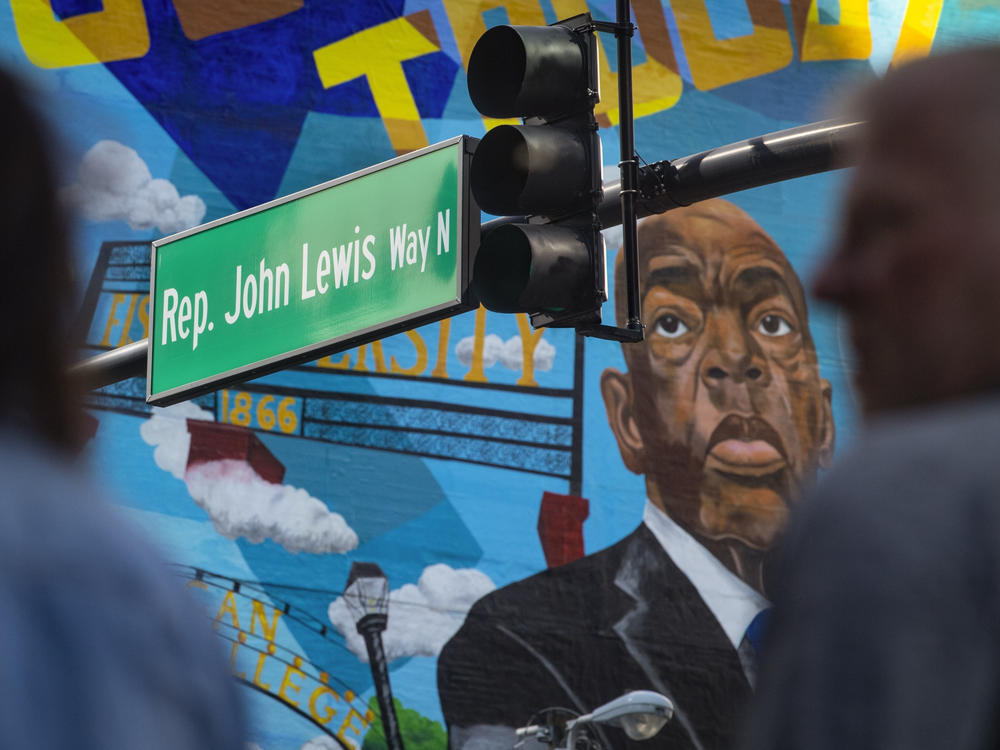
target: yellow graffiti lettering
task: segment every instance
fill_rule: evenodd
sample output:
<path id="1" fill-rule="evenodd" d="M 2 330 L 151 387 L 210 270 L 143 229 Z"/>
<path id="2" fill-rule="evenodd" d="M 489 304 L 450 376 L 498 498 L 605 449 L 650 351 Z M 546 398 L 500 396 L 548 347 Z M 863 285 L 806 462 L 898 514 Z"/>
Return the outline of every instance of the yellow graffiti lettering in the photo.
<path id="1" fill-rule="evenodd" d="M 679 101 L 682 90 L 682 81 L 677 71 L 677 66 L 660 0 L 633 0 L 632 5 L 639 34 L 646 53 L 646 61 L 633 66 L 633 116 L 640 117 L 670 108 Z M 615 126 L 619 123 L 618 88 L 617 75 L 608 63 L 608 56 L 600 37 L 598 37 L 601 100 L 594 109 L 601 127 Z M 563 18 L 589 11 L 586 0 L 553 0 L 553 7 L 558 17 Z"/>
<path id="2" fill-rule="evenodd" d="M 272 609 L 273 615 L 273 620 L 269 622 L 263 604 L 257 600 L 253 600 L 250 627 L 250 633 L 255 635 L 255 627 L 259 621 L 264 638 L 272 643 L 275 637 L 278 621 L 283 611 L 276 609 Z"/>
<path id="3" fill-rule="evenodd" d="M 440 50 L 429 11 L 425 10 L 408 16 L 401 17 L 362 31 L 313 51 L 314 59 L 323 87 L 329 88 L 361 76 L 366 76 L 375 103 L 396 153 L 401 154 L 427 145 L 427 140 L 415 102 L 405 77 L 402 62 Z M 378 54 L 371 54 L 371 50 L 378 50 Z"/>
<path id="4" fill-rule="evenodd" d="M 431 373 L 431 377 L 444 378 L 448 378 L 447 365 L 448 347 L 450 338 L 451 318 L 446 318 L 440 322 L 438 338 L 437 355 L 435 366 Z"/>
<path id="5" fill-rule="evenodd" d="M 148 337 L 149 319 L 149 310 L 150 298 L 148 294 L 143 296 L 139 304 L 138 310 L 138 314 L 142 330 L 140 340 Z"/>
<path id="6" fill-rule="evenodd" d="M 270 684 L 262 681 L 261 676 L 264 665 L 268 657 L 268 654 L 261 652 L 258 656 L 253 682 L 259 687 L 265 690 L 270 690 Z"/>
<path id="7" fill-rule="evenodd" d="M 324 712 L 322 717 L 317 708 L 318 701 L 321 696 L 326 695 L 332 696 L 334 700 L 340 702 L 340 696 L 332 689 L 324 685 L 320 685 L 312 693 L 309 700 L 309 713 L 314 720 L 321 724 L 328 724 L 336 714 L 337 710 L 328 703 L 323 707 Z"/>
<path id="8" fill-rule="evenodd" d="M 416 359 L 414 365 L 409 368 L 403 368 L 397 361 L 395 356 L 390 356 L 390 370 L 392 373 L 415 376 L 423 373 L 426 368 L 428 360 L 428 353 L 426 344 L 416 330 L 409 330 L 404 332 L 413 344 L 416 354 Z"/>
<path id="9" fill-rule="evenodd" d="M 123 293 L 115 293 L 112 298 L 111 307 L 109 312 L 108 319 L 103 338 L 100 343 L 101 346 L 110 346 L 110 337 L 112 329 L 121 323 L 117 316 L 117 309 L 120 303 L 126 300 L 127 295 Z"/>
<path id="10" fill-rule="evenodd" d="M 297 694 L 302 687 L 290 681 L 293 674 L 301 677 L 305 677 L 304 672 L 289 663 L 286 668 L 278 693 L 279 697 L 290 705 L 298 707 L 299 703 L 288 696 L 285 692 L 287 688 L 292 688 Z"/>
<path id="11" fill-rule="evenodd" d="M 532 330 L 527 315 L 523 313 L 517 313 L 516 318 L 522 344 L 522 354 L 523 360 L 521 377 L 517 380 L 517 385 L 526 386 L 538 386 L 534 376 L 534 352 L 544 333 L 544 328 Z"/>
<path id="12" fill-rule="evenodd" d="M 486 308 L 481 306 L 476 310 L 472 359 L 469 371 L 464 375 L 464 380 L 472 382 L 488 382 L 484 370 L 484 358 L 483 354 L 485 338 L 486 316 Z"/>
<path id="13" fill-rule="evenodd" d="M 935 36 L 943 5 L 943 0 L 909 0 L 890 66 L 895 67 L 909 60 L 925 56 L 929 53 Z"/>
<path id="14" fill-rule="evenodd" d="M 372 354 L 373 364 L 375 372 L 384 374 L 388 372 L 386 365 L 383 347 L 380 339 L 370 343 Z M 356 371 L 368 372 L 367 357 L 368 344 L 364 344 L 357 349 L 357 359 L 353 369 Z"/>
<path id="15" fill-rule="evenodd" d="M 231 619 L 231 625 L 239 631 L 240 627 L 234 593 L 229 591 L 224 595 L 222 603 L 218 612 L 214 619 L 217 627 L 224 615 L 229 614 Z"/>
<path id="16" fill-rule="evenodd" d="M 349 746 L 353 748 L 357 747 L 356 743 L 349 740 L 345 735 L 346 731 L 351 730 L 356 734 L 356 738 L 360 740 L 360 733 L 367 725 L 366 717 L 351 707 L 349 710 L 345 719 L 337 733 L 337 737 Z M 356 727 L 352 722 L 353 717 L 359 719 L 361 723 L 361 727 Z"/>
<path id="17" fill-rule="evenodd" d="M 126 314 L 125 321 L 122 328 L 122 332 L 117 346 L 122 346 L 133 341 L 129 335 L 130 330 L 134 316 L 138 294 L 129 294 L 129 305 Z"/>
<path id="18" fill-rule="evenodd" d="M 232 644 L 230 659 L 230 668 L 234 675 L 242 680 L 246 678 L 245 672 L 236 672 L 236 660 L 240 642 L 234 641 Z"/>
<path id="19" fill-rule="evenodd" d="M 56 17 L 51 6 L 51 0 L 11 0 L 11 7 L 18 37 L 28 59 L 35 65 L 42 68 L 59 68 L 142 57 L 149 51 L 150 41 L 142 0 L 103 0 L 103 10 L 78 15 L 62 20 Z"/>
<path id="20" fill-rule="evenodd" d="M 100 343 L 101 346 L 111 346 L 111 335 L 116 326 L 121 325 L 121 330 L 117 346 L 123 346 L 136 340 L 130 336 L 131 327 L 137 310 L 142 329 L 140 339 L 148 336 L 148 319 L 149 299 L 148 295 L 141 296 L 137 294 L 115 293 L 113 296 L 106 326 L 103 337 Z M 123 320 L 118 317 L 119 306 L 125 301 L 129 303 Z"/>
<path id="21" fill-rule="evenodd" d="M 350 360 L 351 356 L 350 352 L 347 352 L 336 361 L 333 360 L 333 354 L 319 359 L 316 363 L 318 367 L 329 369 L 343 369 L 345 370 L 350 368 Z"/>
<path id="22" fill-rule="evenodd" d="M 660 0 L 631 0 L 639 34 L 646 52 L 646 62 L 633 67 L 633 100 L 634 116 L 640 117 L 672 107 L 679 101 L 683 87 Z M 612 120 L 617 125 L 619 113 L 615 107 Z M 614 80 L 614 96 L 617 101 L 617 76 Z"/>
<path id="23" fill-rule="evenodd" d="M 867 0 L 840 0 L 840 19 L 838 24 L 821 24 L 819 17 L 819 0 L 812 0 L 809 7 L 802 39 L 800 56 L 803 61 L 812 61 L 846 59 L 867 59 L 871 56 L 872 41 Z"/>
<path id="24" fill-rule="evenodd" d="M 784 15 L 779 0 L 746 0 L 754 30 L 751 34 L 719 41 L 715 36 L 705 0 L 674 0 L 671 4 L 695 86 L 701 90 L 708 90 L 775 71 L 787 66 L 792 60 L 792 47 Z"/>

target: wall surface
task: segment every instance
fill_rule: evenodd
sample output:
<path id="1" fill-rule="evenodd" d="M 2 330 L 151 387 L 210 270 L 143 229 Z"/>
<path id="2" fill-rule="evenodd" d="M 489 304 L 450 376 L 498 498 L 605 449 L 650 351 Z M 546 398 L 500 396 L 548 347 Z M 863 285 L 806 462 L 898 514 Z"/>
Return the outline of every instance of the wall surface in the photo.
<path id="1" fill-rule="evenodd" d="M 341 598 L 352 561 L 376 562 L 388 576 L 391 594 L 384 646 L 404 740 L 409 750 L 467 743 L 510 747 L 510 731 L 552 705 L 583 712 L 631 687 L 666 691 L 680 709 L 661 744 L 707 748 L 725 745 L 750 688 L 741 632 L 766 598 L 766 553 L 801 488 L 857 430 L 849 356 L 837 316 L 799 296 L 797 277 L 806 281 L 833 235 L 840 172 L 755 189 L 643 226 L 646 341 L 626 358 L 617 343 L 577 339 L 571 330 L 532 330 L 525 316 L 474 311 L 161 410 L 146 406 L 144 380 L 125 381 L 89 396 L 97 425 L 88 456 L 127 517 L 152 537 L 207 611 L 245 689 L 255 746 L 263 749 L 383 746 L 367 653 Z M 461 134 L 481 136 L 487 126 L 469 102 L 464 71 L 475 39 L 495 23 L 544 24 L 584 11 L 612 21 L 614 2 L 577 0 L 11 0 L 0 5 L 0 61 L 35 86 L 61 136 L 64 195 L 79 213 L 75 234 L 87 355 L 144 338 L 149 328 L 149 242 Z M 638 33 L 633 46 L 637 152 L 647 161 L 667 159 L 830 116 L 842 91 L 914 56 L 997 36 L 1000 11 L 976 0 L 632 0 Z M 613 169 L 618 152 L 613 40 L 602 33 L 602 100 L 598 108 L 605 162 Z M 672 522 L 641 527 L 647 496 Z M 621 232 L 605 232 L 612 263 Z"/>

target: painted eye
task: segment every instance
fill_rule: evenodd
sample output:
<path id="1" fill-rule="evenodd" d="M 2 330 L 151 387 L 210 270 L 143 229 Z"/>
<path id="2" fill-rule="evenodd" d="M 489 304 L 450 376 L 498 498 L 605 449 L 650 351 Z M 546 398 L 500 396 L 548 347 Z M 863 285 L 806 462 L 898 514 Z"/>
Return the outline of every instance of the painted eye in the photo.
<path id="1" fill-rule="evenodd" d="M 655 332 L 660 335 L 670 338 L 676 338 L 681 336 L 690 330 L 686 324 L 681 319 L 674 315 L 668 314 L 659 318 L 655 325 Z"/>
<path id="2" fill-rule="evenodd" d="M 764 316 L 757 325 L 757 330 L 764 335 L 774 337 L 786 335 L 791 332 L 791 328 L 788 322 L 783 318 L 777 315 L 770 314 Z"/>

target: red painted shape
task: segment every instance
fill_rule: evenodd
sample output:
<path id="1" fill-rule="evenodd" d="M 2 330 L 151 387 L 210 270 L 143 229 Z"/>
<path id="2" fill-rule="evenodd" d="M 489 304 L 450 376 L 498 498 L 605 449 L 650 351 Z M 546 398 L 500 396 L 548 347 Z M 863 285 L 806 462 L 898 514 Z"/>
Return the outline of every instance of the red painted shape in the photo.
<path id="1" fill-rule="evenodd" d="M 285 472 L 285 468 L 266 447 L 252 430 L 245 427 L 201 420 L 188 419 L 187 424 L 191 439 L 187 464 L 188 468 L 198 464 L 225 459 L 245 460 L 263 480 L 275 484 L 282 484 Z"/>
<path id="2" fill-rule="evenodd" d="M 583 522 L 589 515 L 589 501 L 581 496 L 559 494 L 546 491 L 543 495 L 539 515 L 537 529 L 548 566 L 555 567 L 571 562 L 584 556 Z"/>

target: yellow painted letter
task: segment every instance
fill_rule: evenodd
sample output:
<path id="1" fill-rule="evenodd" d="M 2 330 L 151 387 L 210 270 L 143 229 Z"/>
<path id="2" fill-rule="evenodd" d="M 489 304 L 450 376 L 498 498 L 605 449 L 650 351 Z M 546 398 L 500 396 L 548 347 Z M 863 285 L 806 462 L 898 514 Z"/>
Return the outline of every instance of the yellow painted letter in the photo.
<path id="1" fill-rule="evenodd" d="M 792 61 L 792 47 L 784 15 L 779 0 L 746 0 L 754 30 L 752 34 L 723 40 L 716 39 L 705 0 L 674 0 L 671 4 L 695 85 L 699 90 L 708 90 L 775 71 L 787 66 Z"/>
<path id="2" fill-rule="evenodd" d="M 282 613 L 281 610 L 272 608 L 274 621 L 269 622 L 262 603 L 253 599 L 251 618 L 250 633 L 255 634 L 256 623 L 259 622 L 265 639 L 272 642 L 274 641 L 278 621 Z"/>
<path id="3" fill-rule="evenodd" d="M 414 346 L 416 353 L 416 360 L 413 366 L 409 368 L 404 368 L 400 366 L 395 356 L 390 356 L 390 370 L 392 373 L 416 376 L 422 374 L 426 368 L 428 360 L 428 353 L 426 344 L 418 332 L 414 330 L 409 330 L 404 333 L 410 339 Z"/>
<path id="4" fill-rule="evenodd" d="M 523 313 L 517 313 L 516 318 L 522 344 L 522 356 L 523 360 L 521 377 L 517 380 L 517 385 L 526 386 L 538 386 L 537 382 L 534 378 L 534 353 L 545 329 L 541 328 L 533 331 L 530 326 L 528 316 Z"/>
<path id="5" fill-rule="evenodd" d="M 867 60 L 871 55 L 872 43 L 867 0 L 840 0 L 840 21 L 836 24 L 821 24 L 819 17 L 819 0 L 810 0 L 804 31 L 800 34 L 801 44 L 801 60 L 806 61 L 849 59 Z"/>
<path id="6" fill-rule="evenodd" d="M 364 30 L 314 51 L 314 59 L 323 87 L 329 88 L 362 76 L 366 76 L 374 100 L 396 153 L 401 154 L 426 146 L 427 140 L 416 105 L 406 79 L 401 62 L 440 50 L 429 11 L 423 10 Z"/>
<path id="7" fill-rule="evenodd" d="M 253 682 L 259 687 L 265 690 L 270 690 L 270 683 L 264 683 L 261 679 L 261 675 L 268 653 L 263 653 L 259 653 L 256 667 Z"/>
<path id="8" fill-rule="evenodd" d="M 292 688 L 297 694 L 300 690 L 301 686 L 296 684 L 291 681 L 291 676 L 294 674 L 305 678 L 305 673 L 288 663 L 278 692 L 279 697 L 292 706 L 298 707 L 298 701 L 292 700 L 286 693 L 286 688 Z"/>
<path id="9" fill-rule="evenodd" d="M 319 698 L 323 695 L 331 695 L 335 701 L 340 701 L 340 696 L 333 690 L 323 685 L 319 685 L 313 692 L 310 697 L 309 704 L 309 712 L 313 719 L 321 724 L 328 724 L 337 713 L 336 709 L 332 708 L 329 703 L 323 708 L 324 712 L 322 716 L 318 713 L 317 706 Z"/>
<path id="10" fill-rule="evenodd" d="M 145 55 L 151 46 L 142 0 L 103 0 L 103 10 L 84 13 L 61 20 L 56 17 L 51 6 L 51 0 L 11 0 L 11 7 L 19 40 L 28 58 L 34 65 L 44 68 L 57 68 L 137 58 Z"/>
<path id="11" fill-rule="evenodd" d="M 431 373 L 431 377 L 444 378 L 448 377 L 447 367 L 448 347 L 450 336 L 451 318 L 446 318 L 439 323 L 439 329 L 436 364 Z"/>
<path id="12" fill-rule="evenodd" d="M 683 89 L 660 0 L 631 0 L 639 35 L 646 53 L 646 61 L 633 66 L 633 105 L 635 117 L 640 117 L 670 108 L 678 102 Z M 602 127 L 618 125 L 619 118 L 617 74 L 611 70 L 606 51 L 598 35 L 601 100 L 594 110 Z M 553 7 L 559 19 L 590 11 L 585 0 L 553 0 Z"/>
<path id="13" fill-rule="evenodd" d="M 362 729 L 367 726 L 366 717 L 362 715 L 352 707 L 349 711 L 345 719 L 337 733 L 337 737 L 350 747 L 357 747 L 357 743 L 353 743 L 345 736 L 345 732 L 349 729 L 358 735 Z M 361 722 L 362 727 L 357 727 L 351 722 L 356 716 Z"/>
<path id="14" fill-rule="evenodd" d="M 225 614 L 229 614 L 231 618 L 231 623 L 236 629 L 240 629 L 234 593 L 231 590 L 224 595 L 222 604 L 214 620 L 218 624 L 222 619 Z"/>
<path id="15" fill-rule="evenodd" d="M 908 4 L 891 64 L 893 68 L 913 58 L 926 56 L 929 52 L 935 36 L 944 0 L 911 0 Z"/>
<path id="16" fill-rule="evenodd" d="M 121 323 L 117 316 L 117 309 L 120 303 L 125 302 L 127 295 L 123 293 L 115 293 L 112 298 L 111 306 L 105 331 L 102 339 L 100 345 L 105 347 L 110 346 L 110 337 L 113 327 Z"/>
<path id="17" fill-rule="evenodd" d="M 469 370 L 464 377 L 464 380 L 474 382 L 488 382 L 484 370 L 484 358 L 483 354 L 485 338 L 486 312 L 486 307 L 480 306 L 476 311 L 473 348 L 471 365 Z"/>

